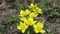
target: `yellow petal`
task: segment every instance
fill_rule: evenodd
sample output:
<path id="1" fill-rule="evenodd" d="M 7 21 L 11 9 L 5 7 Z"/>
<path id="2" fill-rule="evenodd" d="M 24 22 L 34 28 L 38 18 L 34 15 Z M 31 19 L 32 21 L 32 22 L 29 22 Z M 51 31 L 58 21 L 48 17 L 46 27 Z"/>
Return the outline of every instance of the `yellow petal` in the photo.
<path id="1" fill-rule="evenodd" d="M 41 31 L 40 29 L 40 33 L 45 33 L 46 31 L 42 29 Z"/>
<path id="2" fill-rule="evenodd" d="M 17 26 L 17 29 L 20 30 L 21 30 L 20 26 Z"/>
<path id="3" fill-rule="evenodd" d="M 36 7 L 36 8 L 32 10 L 36 13 L 38 13 L 42 14 L 42 10 L 38 7 Z"/>
<path id="4" fill-rule="evenodd" d="M 37 30 L 35 30 L 35 33 L 39 33 L 39 31 Z"/>
<path id="5" fill-rule="evenodd" d="M 34 9 L 37 5 L 35 5 L 32 3 L 31 2 L 30 6 L 27 7 Z"/>
<path id="6" fill-rule="evenodd" d="M 20 21 L 19 24 L 20 25 L 24 23 Z"/>
<path id="7" fill-rule="evenodd" d="M 34 20 L 34 19 L 30 17 L 28 19 L 24 21 L 24 23 L 30 26 L 31 26 L 37 22 L 35 21 Z"/>
<path id="8" fill-rule="evenodd" d="M 25 16 L 25 14 L 23 10 L 21 10 L 20 13 L 19 17 L 20 16 Z"/>
<path id="9" fill-rule="evenodd" d="M 32 2 L 29 7 L 30 8 L 34 8 L 34 4 Z"/>
<path id="10" fill-rule="evenodd" d="M 36 14 L 33 12 L 31 12 L 29 16 L 32 17 L 37 17 L 38 14 Z"/>
<path id="11" fill-rule="evenodd" d="M 20 14 L 24 13 L 23 9 L 22 11 L 21 9 Z"/>
<path id="12" fill-rule="evenodd" d="M 23 17 L 28 15 L 30 12 L 27 8 L 25 11 L 21 10 L 20 13 L 19 17 L 20 16 Z"/>
<path id="13" fill-rule="evenodd" d="M 30 11 L 31 10 L 26 9 L 25 12 L 26 13 L 28 13 L 29 15 Z"/>
<path id="14" fill-rule="evenodd" d="M 21 17 L 20 20 L 23 21 L 27 20 L 27 18 L 25 17 Z"/>
<path id="15" fill-rule="evenodd" d="M 20 28 L 23 29 L 27 29 L 28 26 L 26 24 L 22 24 L 21 26 L 20 24 Z"/>
<path id="16" fill-rule="evenodd" d="M 26 30 L 22 30 L 22 33 L 26 32 L 24 31 Z"/>
<path id="17" fill-rule="evenodd" d="M 43 23 L 38 22 L 37 25 L 38 26 L 42 29 L 43 27 Z"/>

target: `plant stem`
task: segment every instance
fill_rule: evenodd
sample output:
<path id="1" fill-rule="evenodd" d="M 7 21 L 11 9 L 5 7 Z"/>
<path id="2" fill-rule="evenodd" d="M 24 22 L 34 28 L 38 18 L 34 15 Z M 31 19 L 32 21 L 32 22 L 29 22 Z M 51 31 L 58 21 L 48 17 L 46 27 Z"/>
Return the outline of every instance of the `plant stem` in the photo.
<path id="1" fill-rule="evenodd" d="M 31 32 L 28 30 L 27 33 L 28 34 Z"/>

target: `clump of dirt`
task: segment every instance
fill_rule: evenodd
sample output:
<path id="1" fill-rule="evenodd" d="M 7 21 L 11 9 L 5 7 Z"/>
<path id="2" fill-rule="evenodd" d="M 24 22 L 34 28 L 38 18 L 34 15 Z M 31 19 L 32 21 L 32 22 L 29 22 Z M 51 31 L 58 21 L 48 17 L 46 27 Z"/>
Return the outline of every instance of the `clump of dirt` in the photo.
<path id="1" fill-rule="evenodd" d="M 13 16 L 14 16 L 18 15 L 17 11 L 14 7 L 14 0 L 0 0 L 0 32 L 2 32 L 2 34 L 17 34 L 16 30 L 17 31 L 15 24 L 13 24 L 10 22 L 7 23 L 7 18 L 12 15 Z"/>

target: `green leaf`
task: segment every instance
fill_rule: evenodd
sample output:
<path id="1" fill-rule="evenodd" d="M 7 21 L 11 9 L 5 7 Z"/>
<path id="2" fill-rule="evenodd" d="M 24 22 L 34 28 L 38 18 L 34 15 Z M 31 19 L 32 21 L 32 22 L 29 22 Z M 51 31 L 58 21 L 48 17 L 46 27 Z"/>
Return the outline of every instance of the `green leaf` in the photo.
<path id="1" fill-rule="evenodd" d="M 16 21 L 17 19 L 17 17 L 15 16 L 10 16 L 7 18 L 7 22 Z"/>
<path id="2" fill-rule="evenodd" d="M 0 34 L 2 34 L 1 31 Z"/>

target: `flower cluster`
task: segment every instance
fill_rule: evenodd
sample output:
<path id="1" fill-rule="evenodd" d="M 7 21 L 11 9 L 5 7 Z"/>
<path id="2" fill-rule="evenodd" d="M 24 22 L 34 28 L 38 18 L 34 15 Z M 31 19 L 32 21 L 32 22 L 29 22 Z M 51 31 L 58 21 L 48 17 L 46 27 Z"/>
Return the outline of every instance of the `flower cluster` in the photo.
<path id="1" fill-rule="evenodd" d="M 32 2 L 29 7 L 28 5 L 28 7 L 32 10 L 27 9 L 25 10 L 20 10 L 20 14 L 19 12 L 20 16 L 19 14 L 20 18 L 20 21 L 18 26 L 17 24 L 17 28 L 19 31 L 20 29 L 23 34 L 29 26 L 33 26 L 35 33 L 45 33 L 45 30 L 42 28 L 44 27 L 43 23 L 36 21 L 34 18 L 38 16 L 38 12 L 40 14 L 42 14 L 42 10 L 38 7 L 36 6 L 38 5 L 34 5 Z"/>

